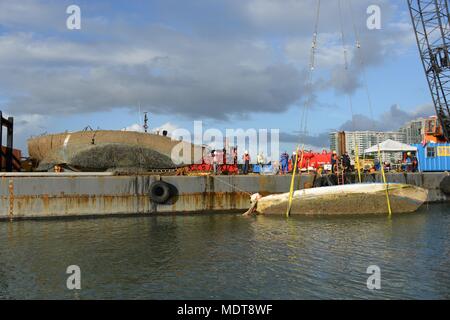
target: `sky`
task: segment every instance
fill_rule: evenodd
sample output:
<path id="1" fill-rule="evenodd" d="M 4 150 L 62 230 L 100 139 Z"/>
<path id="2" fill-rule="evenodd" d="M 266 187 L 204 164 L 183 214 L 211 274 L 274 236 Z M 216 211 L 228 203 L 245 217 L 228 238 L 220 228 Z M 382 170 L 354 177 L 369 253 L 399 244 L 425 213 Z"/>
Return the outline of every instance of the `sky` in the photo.
<path id="1" fill-rule="evenodd" d="M 36 135 L 81 130 L 88 126 L 95 129 L 139 129 L 143 111 L 149 112 L 149 127 L 172 130 L 179 128 L 193 129 L 193 121 L 203 121 L 203 129 L 279 129 L 282 148 L 293 150 L 300 141 L 315 149 L 329 146 L 328 133 L 335 130 L 396 130 L 408 120 L 434 113 L 405 0 L 341 0 L 341 19 L 339 13 L 339 0 L 322 0 L 318 28 L 315 62 L 311 86 L 308 81 L 311 45 L 316 22 L 317 0 L 151 0 L 143 1 L 57 0 L 53 1 L 29 0 L 14 1 L 0 0 L 0 111 L 15 118 L 15 146 L 26 151 L 26 139 Z M 69 30 L 65 24 L 69 16 L 65 11 L 69 5 L 77 5 L 81 10 L 81 30 Z M 372 4 L 381 8 L 381 29 L 371 30 L 367 26 L 367 9 Z M 304 105 L 309 105 L 305 133 L 299 134 Z M 349 66 L 346 71 L 342 41 L 341 24 Z M 357 37 L 360 43 L 359 50 L 355 45 Z"/>

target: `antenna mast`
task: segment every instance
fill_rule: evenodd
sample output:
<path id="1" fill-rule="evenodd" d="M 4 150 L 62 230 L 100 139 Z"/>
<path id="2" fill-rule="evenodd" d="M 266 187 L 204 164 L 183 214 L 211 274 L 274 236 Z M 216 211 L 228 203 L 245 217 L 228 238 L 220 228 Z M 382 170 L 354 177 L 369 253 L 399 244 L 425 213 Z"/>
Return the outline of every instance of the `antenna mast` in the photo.
<path id="1" fill-rule="evenodd" d="M 148 115 L 147 117 L 148 112 L 144 112 L 144 123 L 143 127 L 146 134 L 148 131 L 149 126 L 148 125 Z"/>

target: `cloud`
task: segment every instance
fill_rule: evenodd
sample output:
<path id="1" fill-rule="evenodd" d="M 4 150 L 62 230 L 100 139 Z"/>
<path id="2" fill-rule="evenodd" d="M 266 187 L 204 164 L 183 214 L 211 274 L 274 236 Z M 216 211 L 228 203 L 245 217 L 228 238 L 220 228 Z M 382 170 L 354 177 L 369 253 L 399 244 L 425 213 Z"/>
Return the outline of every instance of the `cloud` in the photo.
<path id="1" fill-rule="evenodd" d="M 318 150 L 322 150 L 322 148 L 329 148 L 329 136 L 328 132 L 321 133 L 317 135 L 307 135 L 296 133 L 292 133 L 280 132 L 280 142 L 283 143 L 305 144 L 306 149 Z"/>
<path id="2" fill-rule="evenodd" d="M 171 133 L 175 131 L 175 130 L 179 128 L 178 126 L 170 122 L 168 122 L 158 127 L 153 129 L 152 131 L 155 132 L 159 132 L 161 135 L 164 130 L 165 130 L 168 132 L 168 136 L 171 136 Z"/>
<path id="3" fill-rule="evenodd" d="M 417 107 L 411 111 L 402 110 L 398 105 L 393 105 L 377 119 L 371 119 L 365 115 L 357 114 L 354 115 L 353 120 L 349 120 L 342 124 L 339 130 L 346 131 L 362 131 L 366 130 L 385 131 L 396 131 L 409 121 L 422 117 L 428 117 L 435 114 L 435 110 L 432 104 L 426 104 Z"/>
<path id="4" fill-rule="evenodd" d="M 0 60 L 8 62 L 0 67 L 0 91 L 9 98 L 8 109 L 17 113 L 68 114 L 104 111 L 128 106 L 137 99 L 150 106 L 148 110 L 155 114 L 178 114 L 194 117 L 206 117 L 226 120 L 230 115 L 246 113 L 256 110 L 271 112 L 285 110 L 299 99 L 303 91 L 304 76 L 294 66 L 284 63 L 270 63 L 270 55 L 265 48 L 251 42 L 229 43 L 228 50 L 223 52 L 223 43 L 204 43 L 198 39 L 184 38 L 185 44 L 180 44 L 179 36 L 165 29 L 167 38 L 160 48 L 135 48 L 114 44 L 93 46 L 50 40 L 39 40 L 29 33 L 0 37 L 1 54 Z M 168 50 L 169 43 L 179 43 L 179 47 Z M 17 68 L 18 64 L 27 68 Z"/>
<path id="5" fill-rule="evenodd" d="M 344 123 L 338 128 L 334 129 L 314 135 L 308 135 L 296 133 L 292 133 L 280 132 L 280 142 L 286 144 L 298 145 L 300 143 L 305 145 L 305 149 L 317 151 L 321 151 L 323 148 L 328 149 L 330 144 L 329 137 L 329 133 L 336 130 L 343 131 L 364 131 L 368 130 L 379 131 L 397 131 L 408 122 L 417 118 L 433 116 L 436 113 L 432 104 L 424 104 L 416 107 L 410 111 L 403 110 L 397 105 L 392 105 L 389 110 L 383 113 L 376 119 L 371 119 L 365 115 L 357 114 L 354 115 L 353 120 L 349 120 Z"/>
<path id="6" fill-rule="evenodd" d="M 47 132 L 47 128 L 49 120 L 49 118 L 45 116 L 37 114 L 23 114 L 25 115 L 14 116 L 14 148 L 22 150 L 24 156 L 27 148 L 26 145 L 26 140 L 32 136 L 36 136 Z M 7 118 L 12 115 L 4 112 L 3 117 Z"/>
<path id="7" fill-rule="evenodd" d="M 161 134 L 165 129 L 168 133 L 168 136 L 171 136 L 171 134 L 174 130 L 178 128 L 178 126 L 169 122 L 167 122 L 155 128 L 149 129 L 149 132 L 157 133 Z M 130 125 L 122 129 L 122 131 L 127 131 L 144 132 L 144 127 L 140 124 L 137 123 Z"/>
<path id="8" fill-rule="evenodd" d="M 365 70 L 379 66 L 387 60 L 401 56 L 410 48 L 415 46 L 415 38 L 408 14 L 389 1 L 370 1 L 361 0 L 350 2 L 343 2 L 343 26 L 348 69 L 345 70 L 344 48 L 341 37 L 340 24 L 337 6 L 337 2 L 321 6 L 327 9 L 322 10 L 318 33 L 315 62 L 315 70 L 321 77 L 321 86 L 315 89 L 323 90 L 332 89 L 338 94 L 354 94 L 363 85 L 362 78 Z M 313 29 L 311 24 L 307 29 L 311 34 L 305 35 L 300 32 L 289 37 L 284 46 L 284 51 L 288 60 L 297 65 L 309 65 L 309 56 Z M 366 20 L 368 16 L 366 12 L 367 7 L 373 4 L 380 6 L 382 14 L 382 30 L 369 30 L 366 26 Z M 350 11 L 349 3 L 354 3 Z M 359 47 L 355 46 L 358 39 Z"/>
<path id="9" fill-rule="evenodd" d="M 66 16 L 63 4 L 28 0 L 20 5 L 7 1 L 0 1 L 1 15 L 9 31 L 0 36 L 0 95 L 6 97 L 8 110 L 15 114 L 39 114 L 43 115 L 88 113 L 129 107 L 136 99 L 149 106 L 149 111 L 155 114 L 171 114 L 203 119 L 208 118 L 227 120 L 232 116 L 244 116 L 255 112 L 281 113 L 304 98 L 306 73 L 316 2 L 312 0 L 298 1 L 291 0 L 281 1 L 266 0 L 252 1 L 199 1 L 194 4 L 195 10 L 188 4 L 177 2 L 177 15 L 173 11 L 173 1 L 155 1 L 151 3 L 160 9 L 159 20 L 137 25 L 131 21 L 145 18 L 137 11 L 125 11 L 120 19 L 106 9 L 97 13 L 89 6 L 82 6 L 83 28 L 78 34 L 55 28 L 51 34 L 42 31 L 55 26 L 55 20 L 62 23 Z M 341 93 L 355 91 L 360 85 L 360 66 L 349 38 L 350 77 L 343 73 L 342 67 L 337 63 L 342 55 L 337 27 L 339 23 L 335 5 L 322 5 L 317 64 L 327 75 L 323 74 L 324 82 L 317 90 L 332 88 Z M 365 27 L 366 7 L 374 1 L 362 0 L 354 4 L 356 22 L 365 40 L 361 49 L 364 53 L 366 66 L 375 65 L 388 55 L 394 54 L 409 44 L 405 33 L 412 33 L 407 23 L 390 18 L 398 9 L 386 0 L 376 1 L 382 6 L 383 20 L 387 22 L 383 31 L 370 32 Z M 221 24 L 217 25 L 207 16 L 213 13 Z M 351 36 L 351 24 L 346 22 L 346 33 Z M 280 47 L 274 46 L 272 37 L 280 40 Z M 238 27 L 239 32 L 230 32 Z M 195 11 L 204 10 L 202 15 Z M 38 23 L 42 28 L 34 28 Z"/>
<path id="10" fill-rule="evenodd" d="M 144 130 L 142 126 L 142 125 L 136 123 L 134 124 L 133 124 L 122 129 L 121 131 L 129 131 L 140 132 L 144 132 Z"/>
<path id="11" fill-rule="evenodd" d="M 61 13 L 65 13 L 65 8 L 61 2 L 59 5 L 49 5 L 41 1 L 29 0 L 14 1 L 4 0 L 0 0 L 0 26 L 18 29 L 27 28 L 40 29 L 44 26 L 52 25 L 53 27 L 57 26 L 59 21 L 63 26 L 66 16 L 63 14 L 58 14 L 59 8 Z"/>

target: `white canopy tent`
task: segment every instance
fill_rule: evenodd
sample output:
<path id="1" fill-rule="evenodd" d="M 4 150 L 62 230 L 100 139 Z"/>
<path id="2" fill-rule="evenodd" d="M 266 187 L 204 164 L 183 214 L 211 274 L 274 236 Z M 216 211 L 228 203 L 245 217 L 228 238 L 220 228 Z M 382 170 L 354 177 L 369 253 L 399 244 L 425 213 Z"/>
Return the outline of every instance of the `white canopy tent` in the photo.
<path id="1" fill-rule="evenodd" d="M 382 152 L 417 152 L 417 148 L 413 146 L 395 141 L 390 139 L 387 140 L 379 144 L 373 146 L 363 151 L 367 154 L 373 153 L 377 153 L 379 149 Z"/>
<path id="2" fill-rule="evenodd" d="M 379 144 L 377 144 L 365 150 L 364 149 L 364 154 L 374 154 L 378 153 L 378 149 L 380 149 L 381 157 L 381 162 L 396 162 L 402 160 L 401 153 L 406 152 L 417 152 L 417 148 L 413 146 L 395 141 L 390 139 L 389 139 Z"/>

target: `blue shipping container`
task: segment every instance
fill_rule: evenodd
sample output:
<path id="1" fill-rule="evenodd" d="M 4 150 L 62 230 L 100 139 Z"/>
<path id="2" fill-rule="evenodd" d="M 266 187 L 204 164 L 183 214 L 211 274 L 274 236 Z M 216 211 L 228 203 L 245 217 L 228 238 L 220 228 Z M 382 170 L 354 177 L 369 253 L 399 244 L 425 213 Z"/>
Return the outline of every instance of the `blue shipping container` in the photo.
<path id="1" fill-rule="evenodd" d="M 433 143 L 429 143 L 424 146 L 421 144 L 415 144 L 414 146 L 418 148 L 417 156 L 419 164 L 419 171 L 426 171 L 430 172 L 435 171 L 450 171 L 450 143 L 439 143 L 437 144 Z"/>

